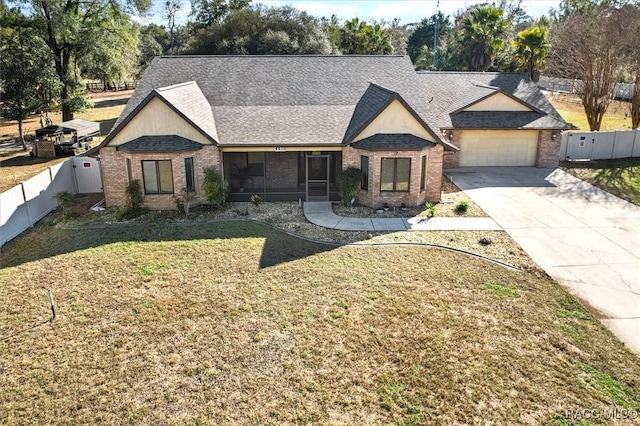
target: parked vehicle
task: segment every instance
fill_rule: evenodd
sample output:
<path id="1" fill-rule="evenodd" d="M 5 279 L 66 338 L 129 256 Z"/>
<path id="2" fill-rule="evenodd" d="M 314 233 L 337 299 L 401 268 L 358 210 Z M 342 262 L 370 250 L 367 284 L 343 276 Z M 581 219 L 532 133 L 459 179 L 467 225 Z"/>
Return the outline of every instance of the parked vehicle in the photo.
<path id="1" fill-rule="evenodd" d="M 100 127 L 99 123 L 78 119 L 74 119 L 60 124 L 47 126 L 36 130 L 35 133 L 36 139 L 32 147 L 30 154 L 31 156 L 50 157 L 71 156 L 88 151 L 93 137 L 100 135 Z"/>

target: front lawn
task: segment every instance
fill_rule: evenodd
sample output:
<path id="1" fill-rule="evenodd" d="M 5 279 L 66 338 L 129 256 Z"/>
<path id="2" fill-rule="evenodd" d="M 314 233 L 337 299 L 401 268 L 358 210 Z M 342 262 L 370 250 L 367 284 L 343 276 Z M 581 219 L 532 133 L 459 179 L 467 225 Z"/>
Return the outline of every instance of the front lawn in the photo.
<path id="1" fill-rule="evenodd" d="M 640 410 L 640 360 L 555 282 L 539 274 L 518 272 L 462 254 L 424 247 L 340 247 L 311 243 L 253 222 L 219 222 L 173 226 L 145 224 L 76 230 L 40 225 L 2 248 L 0 280 L 0 424 L 288 424 L 575 424 L 567 410 L 612 408 Z M 43 287 L 53 289 L 59 316 L 50 324 L 49 297 Z"/>
<path id="2" fill-rule="evenodd" d="M 603 160 L 594 161 L 588 164 L 568 163 L 564 164 L 566 171 L 579 178 L 587 182 L 634 204 L 640 206 L 640 158 L 624 158 L 626 159 Z"/>

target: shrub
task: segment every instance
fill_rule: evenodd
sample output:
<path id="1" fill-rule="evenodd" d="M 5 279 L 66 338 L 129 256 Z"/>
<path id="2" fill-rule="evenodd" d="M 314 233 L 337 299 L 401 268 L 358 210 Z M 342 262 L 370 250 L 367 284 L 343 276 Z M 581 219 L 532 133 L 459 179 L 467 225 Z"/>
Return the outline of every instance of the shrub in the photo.
<path id="1" fill-rule="evenodd" d="M 196 194 L 194 190 L 189 188 L 182 188 L 180 194 L 174 198 L 175 203 L 178 211 L 185 213 L 185 215 L 189 215 L 190 208 L 192 201 L 196 198 Z"/>
<path id="2" fill-rule="evenodd" d="M 345 206 L 350 206 L 350 200 L 356 195 L 361 178 L 361 169 L 354 167 L 348 167 L 347 169 L 343 170 L 339 179 L 338 180 L 338 193 L 342 201 Z"/>
<path id="3" fill-rule="evenodd" d="M 467 212 L 469 205 L 467 201 L 461 201 L 456 205 L 455 210 L 456 212 L 460 214 L 463 214 Z"/>
<path id="4" fill-rule="evenodd" d="M 215 166 L 211 166 L 204 169 L 204 173 L 205 175 L 202 187 L 208 202 L 215 208 L 221 207 L 225 202 L 227 195 L 228 183 L 223 179 L 221 174 Z"/>
<path id="5" fill-rule="evenodd" d="M 251 196 L 251 201 L 257 209 L 258 209 L 260 205 L 263 200 L 261 196 L 256 194 Z"/>
<path id="6" fill-rule="evenodd" d="M 62 209 L 64 210 L 64 208 L 68 206 L 73 199 L 74 196 L 68 192 L 64 191 L 55 194 L 53 197 Z"/>
<path id="7" fill-rule="evenodd" d="M 427 212 L 429 217 L 433 217 L 435 216 L 435 212 L 436 206 L 435 204 L 431 202 L 427 202 L 425 205 L 425 209 Z"/>
<path id="8" fill-rule="evenodd" d="M 144 201 L 144 197 L 140 180 L 136 179 L 130 181 L 127 185 L 125 191 L 127 198 L 127 207 L 132 210 L 140 210 Z"/>

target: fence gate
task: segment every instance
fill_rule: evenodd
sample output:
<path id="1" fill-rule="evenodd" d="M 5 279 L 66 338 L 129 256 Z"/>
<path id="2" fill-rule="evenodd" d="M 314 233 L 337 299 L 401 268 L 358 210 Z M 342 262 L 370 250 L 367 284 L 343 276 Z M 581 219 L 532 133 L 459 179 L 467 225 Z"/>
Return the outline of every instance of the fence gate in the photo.
<path id="1" fill-rule="evenodd" d="M 74 174 L 78 193 L 97 193 L 102 192 L 102 185 L 100 165 L 99 161 L 97 159 L 85 156 L 78 156 L 76 157 L 72 157 Z"/>

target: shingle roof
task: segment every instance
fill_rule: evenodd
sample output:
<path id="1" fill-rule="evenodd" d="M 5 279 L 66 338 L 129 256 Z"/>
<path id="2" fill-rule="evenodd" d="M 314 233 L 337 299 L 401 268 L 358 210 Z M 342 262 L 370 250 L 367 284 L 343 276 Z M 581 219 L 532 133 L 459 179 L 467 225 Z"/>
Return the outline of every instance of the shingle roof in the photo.
<path id="1" fill-rule="evenodd" d="M 193 80 L 188 82 L 166 87 L 160 87 L 155 90 L 158 95 L 162 97 L 181 112 L 184 116 L 207 134 L 213 139 L 218 141 L 218 135 L 214 117 L 211 108 L 199 87 Z"/>
<path id="2" fill-rule="evenodd" d="M 518 128 L 541 129 L 567 129 L 573 127 L 564 121 L 535 84 L 522 73 L 451 72 L 429 72 L 421 71 L 417 73 L 425 97 L 430 98 L 430 104 L 435 115 L 437 125 L 442 128 L 470 128 L 499 129 Z M 524 102 L 538 112 L 456 112 L 468 105 L 499 91 Z"/>
<path id="3" fill-rule="evenodd" d="M 202 148 L 202 144 L 176 135 L 163 135 L 159 136 L 143 136 L 117 146 L 117 150 L 129 152 L 176 152 L 197 150 Z"/>
<path id="4" fill-rule="evenodd" d="M 376 134 L 353 143 L 352 146 L 361 149 L 374 151 L 377 150 L 420 150 L 429 146 L 434 146 L 434 143 L 411 134 Z"/>
<path id="5" fill-rule="evenodd" d="M 370 84 L 356 105 L 342 142 L 347 143 L 354 137 L 386 107 L 398 96 L 395 92 L 382 87 L 376 84 Z"/>
<path id="6" fill-rule="evenodd" d="M 396 91 L 432 130 L 439 142 L 444 143 L 440 136 L 409 58 L 400 56 L 374 56 L 342 55 L 246 56 L 170 56 L 156 58 L 149 67 L 116 124 L 120 123 L 156 88 L 194 81 L 200 89 L 213 113 L 220 144 L 283 144 L 338 144 L 342 142 L 355 107 L 372 82 Z"/>

